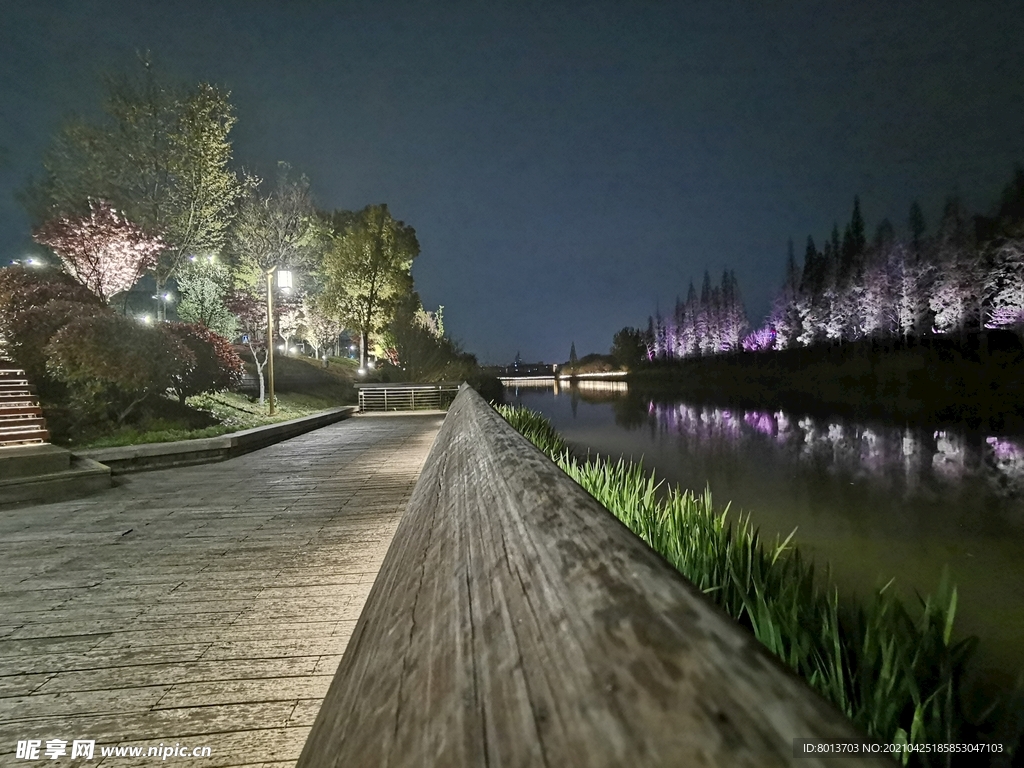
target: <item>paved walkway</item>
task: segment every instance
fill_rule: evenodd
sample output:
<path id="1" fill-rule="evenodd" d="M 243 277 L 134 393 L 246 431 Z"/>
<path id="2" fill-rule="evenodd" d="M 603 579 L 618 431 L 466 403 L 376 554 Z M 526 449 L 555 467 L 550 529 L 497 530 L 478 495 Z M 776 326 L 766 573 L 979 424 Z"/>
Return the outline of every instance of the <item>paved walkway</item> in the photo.
<path id="1" fill-rule="evenodd" d="M 163 764 L 187 766 L 294 766 L 443 417 L 437 416 L 357 417 L 224 463 L 130 475 L 117 488 L 82 500 L 0 511 L 0 765 L 154 766 L 154 758 L 101 757 L 101 746 L 210 746 L 212 759 L 167 759 Z M 45 741 L 75 739 L 96 740 L 93 760 L 45 759 Z M 17 740 L 42 739 L 41 763 L 15 759 Z"/>

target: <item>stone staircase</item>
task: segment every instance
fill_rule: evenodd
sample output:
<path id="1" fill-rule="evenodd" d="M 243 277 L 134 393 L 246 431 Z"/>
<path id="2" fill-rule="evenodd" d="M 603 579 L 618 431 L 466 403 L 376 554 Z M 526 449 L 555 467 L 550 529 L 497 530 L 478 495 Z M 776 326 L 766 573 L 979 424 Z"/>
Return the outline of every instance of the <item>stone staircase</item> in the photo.
<path id="1" fill-rule="evenodd" d="M 75 456 L 69 451 L 49 443 L 49 435 L 38 399 L 24 372 L 0 359 L 0 507 L 11 504 L 55 501 L 78 496 L 111 487 L 110 468 L 89 459 Z"/>
<path id="2" fill-rule="evenodd" d="M 23 370 L 4 367 L 0 363 L 0 448 L 15 446 L 46 444 L 49 440 L 49 435 L 38 399 Z"/>

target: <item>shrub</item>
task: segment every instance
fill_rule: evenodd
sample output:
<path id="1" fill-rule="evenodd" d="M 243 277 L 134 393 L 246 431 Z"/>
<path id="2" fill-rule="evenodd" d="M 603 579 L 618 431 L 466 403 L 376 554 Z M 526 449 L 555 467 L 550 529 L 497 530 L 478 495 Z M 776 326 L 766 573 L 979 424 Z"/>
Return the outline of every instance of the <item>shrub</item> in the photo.
<path id="1" fill-rule="evenodd" d="M 63 273 L 48 269 L 35 269 L 18 266 L 0 268 L 0 351 L 25 370 L 31 380 L 45 389 L 47 373 L 44 349 L 54 334 L 74 318 L 92 315 L 105 311 L 100 302 L 90 291 Z"/>
<path id="2" fill-rule="evenodd" d="M 190 349 L 161 328 L 142 325 L 132 319 L 111 312 L 74 319 L 56 333 L 46 348 L 47 368 L 54 377 L 67 384 L 76 405 L 85 413 L 105 413 L 120 424 L 148 396 L 165 391 L 172 385 L 174 377 L 196 364 Z"/>
<path id="3" fill-rule="evenodd" d="M 191 353 L 194 360 L 193 364 L 175 373 L 172 377 L 171 387 L 182 404 L 190 396 L 207 392 L 214 392 L 232 388 L 238 385 L 244 372 L 243 363 L 228 340 L 202 325 L 178 323 L 172 323 L 161 327 L 171 336 L 186 347 Z"/>

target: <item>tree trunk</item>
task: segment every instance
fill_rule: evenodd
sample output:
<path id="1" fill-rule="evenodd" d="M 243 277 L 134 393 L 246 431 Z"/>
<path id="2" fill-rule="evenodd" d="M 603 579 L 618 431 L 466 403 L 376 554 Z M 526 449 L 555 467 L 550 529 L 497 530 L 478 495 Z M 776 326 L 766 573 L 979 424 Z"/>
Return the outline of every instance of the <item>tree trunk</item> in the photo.
<path id="1" fill-rule="evenodd" d="M 360 368 L 364 370 L 367 368 L 367 363 L 368 331 L 362 330 L 360 333 Z"/>
<path id="2" fill-rule="evenodd" d="M 156 316 L 157 322 L 164 322 L 166 318 L 166 309 L 163 297 L 164 290 L 166 283 L 158 274 L 155 278 L 156 284 L 156 299 L 157 303 L 156 310 Z"/>

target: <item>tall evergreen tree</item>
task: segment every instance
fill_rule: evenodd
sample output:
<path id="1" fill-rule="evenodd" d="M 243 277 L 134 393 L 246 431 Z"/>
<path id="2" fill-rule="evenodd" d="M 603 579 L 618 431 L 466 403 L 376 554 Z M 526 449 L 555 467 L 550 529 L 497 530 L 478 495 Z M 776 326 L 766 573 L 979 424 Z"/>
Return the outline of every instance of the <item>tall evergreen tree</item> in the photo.
<path id="1" fill-rule="evenodd" d="M 795 295 L 799 287 L 800 281 L 800 274 L 796 262 L 794 241 L 789 237 L 787 245 L 787 255 L 785 285 L 785 290 L 792 295 Z"/>
<path id="2" fill-rule="evenodd" d="M 1002 191 L 998 213 L 999 223 L 1005 235 L 1011 237 L 1024 237 L 1024 166 L 1017 165 L 1014 170 L 1014 176 Z"/>
<path id="3" fill-rule="evenodd" d="M 821 257 L 811 236 L 809 234 L 806 245 L 803 268 L 800 281 L 800 293 L 811 298 L 821 290 L 821 269 L 820 265 Z"/>
<path id="4" fill-rule="evenodd" d="M 884 218 L 879 224 L 876 230 L 873 241 L 873 246 L 876 251 L 881 251 L 892 245 L 895 240 L 895 230 L 888 218 Z"/>
<path id="5" fill-rule="evenodd" d="M 908 225 L 911 236 L 911 244 L 915 254 L 920 255 L 923 242 L 923 236 L 926 230 L 925 218 L 919 202 L 915 200 L 911 205 L 908 220 Z"/>

